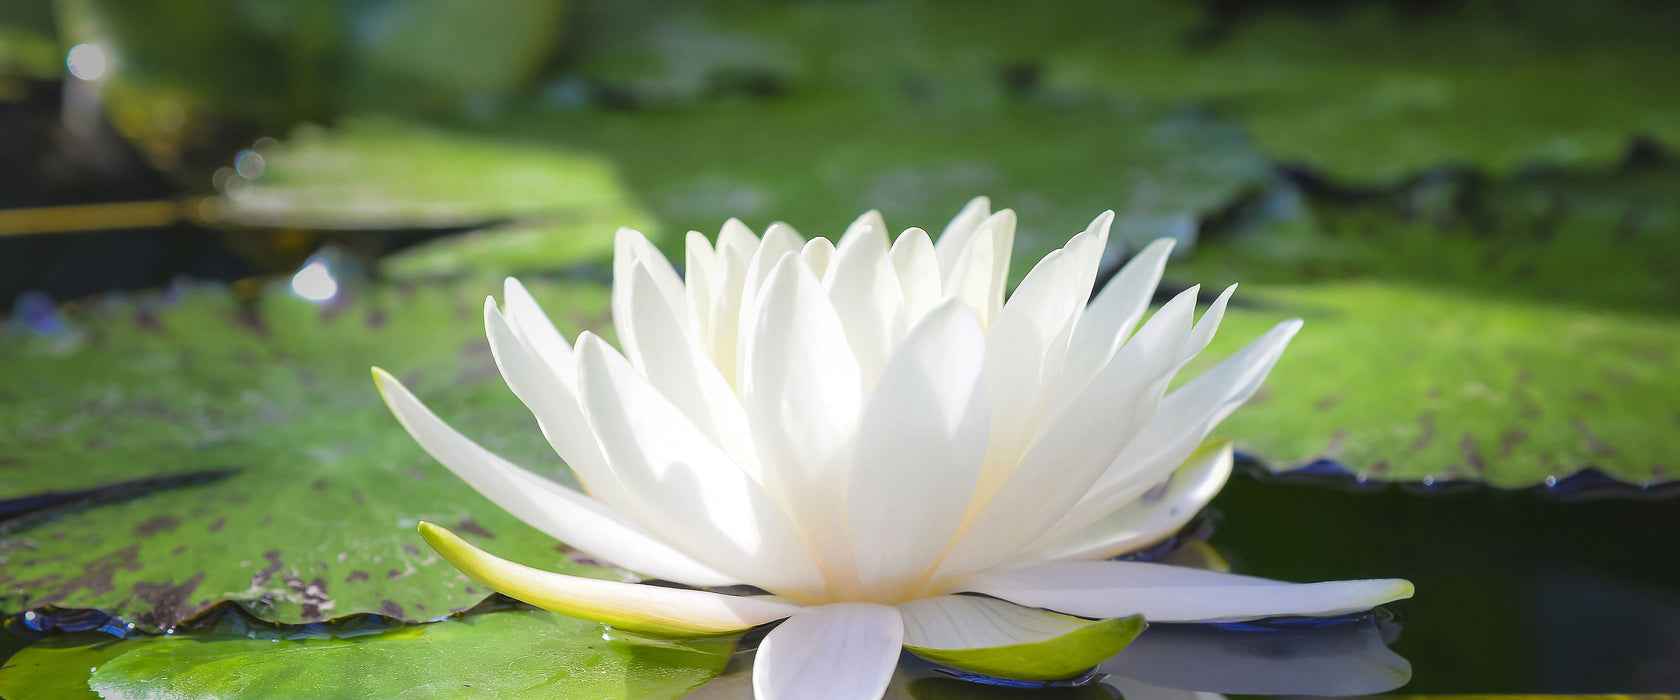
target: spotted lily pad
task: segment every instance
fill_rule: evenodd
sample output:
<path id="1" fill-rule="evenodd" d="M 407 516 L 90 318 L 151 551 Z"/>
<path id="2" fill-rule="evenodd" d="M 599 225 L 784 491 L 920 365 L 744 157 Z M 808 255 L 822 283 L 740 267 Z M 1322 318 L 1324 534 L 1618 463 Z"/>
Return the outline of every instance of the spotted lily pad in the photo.
<path id="1" fill-rule="evenodd" d="M 464 282 L 458 286 L 403 285 L 362 290 L 359 298 L 319 307 L 276 290 L 248 303 L 215 289 L 187 288 L 164 295 L 89 304 L 67 314 L 72 331 L 54 336 L 11 332 L 0 337 L 0 427 L 0 500 L 156 476 L 230 469 L 232 476 L 28 520 L 0 534 L 0 609 L 19 610 L 50 604 L 103 609 L 151 628 L 166 627 L 222 599 L 241 601 L 265 617 L 295 622 L 370 610 L 405 619 L 429 619 L 478 602 L 486 593 L 427 550 L 413 529 L 421 519 L 445 524 L 514 558 L 553 570 L 613 575 L 568 561 L 567 550 L 488 503 L 424 454 L 385 410 L 368 373 L 369 365 L 385 366 L 464 430 L 490 447 L 558 480 L 570 479 L 524 409 L 501 382 L 483 337 L 480 308 L 488 287 Z M 604 325 L 605 291 L 593 286 L 538 283 L 532 290 L 564 329 Z"/>
<path id="2" fill-rule="evenodd" d="M 1638 485 L 1674 479 L 1679 469 L 1669 439 L 1680 411 L 1680 319 L 1576 308 L 1390 284 L 1348 282 L 1306 286 L 1245 288 L 1240 295 L 1250 306 L 1231 309 L 1207 357 L 1221 357 L 1281 319 L 1297 315 L 1307 323 L 1274 370 L 1261 393 L 1219 427 L 1219 433 L 1235 439 L 1239 448 L 1283 469 L 1319 459 L 1334 459 L 1367 478 L 1382 480 L 1472 479 L 1509 487 L 1530 485 L 1592 467 Z"/>
<path id="3" fill-rule="evenodd" d="M 507 611 L 350 636 L 277 635 L 180 635 L 119 641 L 66 638 L 41 642 L 17 654 L 0 673 L 0 691 L 17 700 L 56 698 L 127 698 L 139 700 L 187 697 L 223 699 L 289 697 L 332 698 L 404 697 L 414 698 L 478 696 L 516 698 L 580 697 L 609 699 L 677 698 L 720 673 L 729 658 L 734 640 L 653 644 L 603 637 L 597 624 L 540 611 Z"/>

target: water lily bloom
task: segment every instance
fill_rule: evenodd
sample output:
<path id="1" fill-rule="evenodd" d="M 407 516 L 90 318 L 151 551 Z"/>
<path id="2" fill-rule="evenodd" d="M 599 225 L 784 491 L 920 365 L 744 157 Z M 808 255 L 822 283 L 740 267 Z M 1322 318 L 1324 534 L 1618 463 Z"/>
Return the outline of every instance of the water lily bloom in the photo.
<path id="1" fill-rule="evenodd" d="M 903 648 L 932 661 L 990 675 L 1041 681 L 1074 675 L 1115 654 L 1149 621 L 1176 622 L 1348 613 L 1412 594 L 1405 580 L 1365 580 L 1299 584 L 1114 558 L 1170 538 L 1219 490 L 1231 470 L 1231 447 L 1203 441 L 1216 424 L 1254 393 L 1301 323 L 1285 321 L 1203 374 L 1168 393 L 1174 374 L 1210 343 L 1234 287 L 1195 319 L 1197 288 L 1180 293 L 1143 321 L 1172 244 L 1161 240 L 1140 251 L 1087 306 L 1114 216 L 1110 211 L 1037 263 L 1005 301 L 1016 216 L 978 197 L 954 218 L 936 241 L 915 227 L 892 239 L 878 213 L 864 213 L 834 244 L 774 223 L 759 237 L 738 221 L 726 222 L 716 242 L 689 233 L 685 279 L 639 232 L 620 230 L 616 242 L 612 306 L 621 351 L 587 331 L 569 345 L 519 282 L 508 280 L 502 305 L 486 300 L 489 345 L 504 377 L 585 489 L 582 493 L 515 466 L 451 429 L 387 373 L 374 374 L 391 410 L 425 449 L 497 505 L 582 552 L 679 587 L 589 579 L 536 570 L 495 557 L 428 523 L 421 533 L 450 563 L 486 586 L 541 607 L 631 630 L 681 636 L 731 634 L 780 620 L 759 645 L 752 681 L 758 698 L 873 698 L 882 695 Z"/>

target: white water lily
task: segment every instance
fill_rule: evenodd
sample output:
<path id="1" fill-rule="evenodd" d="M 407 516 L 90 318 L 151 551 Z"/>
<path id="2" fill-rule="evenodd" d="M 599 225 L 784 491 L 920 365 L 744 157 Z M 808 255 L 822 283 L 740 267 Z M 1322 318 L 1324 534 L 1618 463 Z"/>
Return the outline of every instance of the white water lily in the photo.
<path id="1" fill-rule="evenodd" d="M 514 466 L 449 428 L 388 374 L 374 371 L 390 408 L 422 446 L 492 501 L 539 529 L 594 557 L 689 588 L 594 580 L 529 569 L 478 550 L 439 527 L 422 524 L 424 537 L 453 565 L 492 588 L 541 607 L 630 629 L 673 635 L 727 634 L 778 621 L 759 647 L 752 681 L 758 698 L 872 698 L 882 695 L 903 648 L 944 663 L 1016 678 L 1049 679 L 1091 667 L 1136 636 L 1129 616 L 1164 622 L 1342 614 L 1411 595 L 1405 580 L 1370 580 L 1299 584 L 1111 558 L 1169 538 L 1220 489 L 1231 469 L 1229 444 L 1202 444 L 1210 429 L 1255 392 L 1301 323 L 1284 322 L 1199 377 L 1168 394 L 1169 381 L 1213 338 L 1232 288 L 1195 321 L 1196 287 L 1177 295 L 1142 323 L 1172 244 L 1162 240 L 1144 249 L 1087 305 L 1114 215 L 1110 211 L 1039 262 L 1004 302 L 1016 217 L 978 197 L 958 213 L 936 242 L 914 227 L 891 241 L 878 213 L 865 213 L 833 244 L 773 223 L 760 238 L 737 220 L 726 222 L 715 245 L 696 232 L 687 237 L 686 281 L 639 232 L 619 231 L 614 262 L 613 314 L 623 353 L 587 331 L 569 345 L 520 284 L 509 279 L 501 308 L 488 299 L 484 317 L 499 370 L 588 492 L 583 494 Z M 705 591 L 743 583 L 768 594 Z"/>

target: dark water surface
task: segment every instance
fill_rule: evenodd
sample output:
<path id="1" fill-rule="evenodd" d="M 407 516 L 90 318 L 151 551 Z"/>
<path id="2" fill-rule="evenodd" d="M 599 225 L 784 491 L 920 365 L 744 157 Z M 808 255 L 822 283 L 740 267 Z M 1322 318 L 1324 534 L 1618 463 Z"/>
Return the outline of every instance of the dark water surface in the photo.
<path id="1" fill-rule="evenodd" d="M 1466 486 L 1429 491 L 1392 485 L 1357 490 L 1325 485 L 1326 479 L 1303 481 L 1238 473 L 1214 501 L 1215 528 L 1209 540 L 1242 573 L 1296 581 L 1401 576 L 1416 584 L 1416 597 L 1388 605 L 1404 628 L 1391 648 L 1412 663 L 1413 680 L 1397 693 L 1549 693 L 1672 692 L 1680 689 L 1680 503 L 1671 496 L 1617 486 L 1585 486 L 1570 494 Z"/>

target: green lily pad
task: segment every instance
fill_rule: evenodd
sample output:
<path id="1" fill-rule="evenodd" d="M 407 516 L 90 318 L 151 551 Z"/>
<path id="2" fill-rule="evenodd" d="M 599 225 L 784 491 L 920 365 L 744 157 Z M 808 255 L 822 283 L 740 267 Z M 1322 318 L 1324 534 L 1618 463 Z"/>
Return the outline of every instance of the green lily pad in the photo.
<path id="1" fill-rule="evenodd" d="M 1159 38 L 1138 42 L 1086 41 L 1051 59 L 1050 82 L 1088 89 L 1105 87 L 1161 99 L 1202 101 L 1250 127 L 1261 150 L 1280 160 L 1301 163 L 1345 182 L 1392 183 L 1441 164 L 1467 164 L 1506 176 L 1534 162 L 1600 166 L 1620 159 L 1637 136 L 1680 145 L 1680 96 L 1662 87 L 1680 64 L 1680 54 L 1672 50 L 1671 29 L 1679 18 L 1673 6 L 1636 2 L 1576 3 L 1563 1 L 1526 3 L 1519 14 L 1490 1 L 1414 8 L 1378 2 L 1352 3 L 1334 9 L 1274 6 L 1223 16 L 1212 12 L 1191 26 L 1157 26 Z"/>
<path id="2" fill-rule="evenodd" d="M 496 508 L 424 454 L 385 409 L 367 371 L 372 364 L 388 368 L 467 434 L 528 467 L 566 482 L 572 478 L 545 443 L 529 414 L 501 382 L 482 333 L 481 301 L 494 287 L 472 283 L 455 286 L 403 285 L 362 290 L 360 298 L 320 307 L 275 290 L 248 304 L 223 291 L 196 288 L 70 310 L 71 336 L 0 335 L 0 425 L 1 499 L 86 488 L 144 477 L 232 469 L 232 477 L 65 513 L 0 534 L 0 609 L 26 609 L 51 604 L 102 609 L 150 628 L 165 628 L 219 600 L 235 599 L 268 618 L 295 622 L 370 610 L 405 619 L 428 619 L 477 603 L 486 593 L 428 550 L 413 528 L 420 519 L 438 522 L 535 567 L 609 577 L 614 572 L 573 563 L 562 546 Z M 531 288 L 566 332 L 605 325 L 606 292 L 599 287 L 537 282 Z"/>
<path id="3" fill-rule="evenodd" d="M 1245 126 L 1267 156 L 1313 168 L 1343 182 L 1394 183 L 1443 164 L 1468 165 L 1505 175 L 1536 162 L 1600 166 L 1620 158 L 1638 136 L 1680 145 L 1680 97 L 1667 87 L 1680 62 L 1671 42 L 1676 8 L 1651 2 L 1531 2 L 1515 13 L 1494 0 L 1423 6 L 1388 3 L 1183 3 L 1063 4 L 1034 7 L 1029 23 L 1013 3 L 923 0 L 897 3 L 738 3 L 720 6 L 648 2 L 641 12 L 613 12 L 619 5 L 581 3 L 574 69 L 601 86 L 602 99 L 666 106 L 738 97 L 789 96 L 835 90 L 863 103 L 909 91 L 919 99 L 906 107 L 884 109 L 864 123 L 880 126 L 951 106 L 976 119 L 1022 101 L 1127 100 L 1165 105 L 1196 104 Z M 1014 135 L 1039 140 L 1057 129 Z M 868 37 L 870 51 L 856 51 L 857 37 Z M 974 142 L 996 148 L 1005 139 Z M 1103 171 L 1069 168 L 1087 176 Z"/>
<path id="4" fill-rule="evenodd" d="M 144 639 L 119 640 L 100 633 L 84 633 L 44 639 L 25 648 L 10 657 L 0 669 L 0 696 L 14 700 L 86 700 L 100 698 L 87 684 L 92 673 L 100 665 L 145 643 Z"/>
<path id="5" fill-rule="evenodd" d="M 1034 261 L 1063 244 L 1106 208 L 1119 211 L 1113 235 L 1135 247 L 1164 235 L 1182 238 L 1188 251 L 1200 220 L 1272 181 L 1271 166 L 1254 151 L 1241 131 L 1225 123 L 1195 116 L 1142 112 L 1106 103 L 1059 106 L 1029 103 L 973 111 L 897 100 L 863 101 L 832 92 L 759 103 L 722 102 L 697 105 L 678 112 L 585 113 L 521 122 L 513 127 L 607 156 L 623 170 L 625 184 L 664 225 L 656 230 L 671 242 L 691 228 L 714 236 L 725 219 L 737 216 L 758 231 L 773 221 L 787 221 L 806 236 L 837 237 L 853 219 L 868 209 L 880 209 L 894 232 L 916 225 L 936 234 L 973 195 L 988 194 L 996 208 L 1012 208 L 1020 215 L 1015 256 Z M 1011 268 L 1016 281 L 1031 268 L 1024 262 Z"/>
<path id="6" fill-rule="evenodd" d="M 1646 484 L 1674 479 L 1678 468 L 1669 439 L 1680 404 L 1680 319 L 1550 305 L 1391 284 L 1346 282 L 1307 286 L 1244 288 L 1239 295 L 1247 305 L 1232 308 L 1202 364 L 1221 358 L 1284 317 L 1302 317 L 1306 324 L 1256 397 L 1215 431 L 1236 440 L 1238 448 L 1281 468 L 1329 458 L 1375 480 L 1471 479 L 1508 487 L 1526 486 L 1593 467 L 1631 483 Z"/>
<path id="7" fill-rule="evenodd" d="M 1291 284 L 1342 279 L 1377 279 L 1415 285 L 1444 286 L 1496 297 L 1509 297 L 1667 313 L 1680 304 L 1680 164 L 1661 160 L 1601 173 L 1548 172 L 1501 180 L 1448 178 L 1351 203 L 1318 198 L 1303 201 L 1297 191 L 1277 190 L 1253 207 L 1256 218 L 1272 217 L 1269 222 L 1207 234 L 1191 259 L 1177 263 L 1169 275 L 1219 287 L 1230 282 Z"/>
<path id="8" fill-rule="evenodd" d="M 337 637 L 264 631 L 251 634 L 194 634 L 101 641 L 79 637 L 42 641 L 20 652 L 0 672 L 0 692 L 18 700 L 98 697 L 135 699 L 192 697 L 220 699 L 290 697 L 330 698 L 482 696 L 518 698 L 581 697 L 611 699 L 678 698 L 720 673 L 731 656 L 735 640 L 649 643 L 604 637 L 597 624 L 546 612 L 520 610 L 477 615 L 436 623 Z"/>
<path id="9" fill-rule="evenodd" d="M 298 127 L 288 139 L 255 149 L 256 160 L 240 161 L 235 172 L 223 171 L 217 183 L 227 194 L 211 201 L 209 217 L 226 223 L 320 229 L 471 227 L 503 219 L 544 215 L 599 218 L 602 209 L 617 217 L 630 208 L 613 168 L 598 158 L 525 141 L 436 130 L 383 119 L 362 119 L 330 130 L 311 126 Z M 615 227 L 604 227 L 597 235 L 610 243 Z"/>
<path id="10" fill-rule="evenodd" d="M 1052 681 L 1066 679 L 1089 670 L 1118 653 L 1148 626 L 1141 616 L 1096 621 L 1066 618 L 1079 623 L 1076 629 L 1056 637 L 1036 642 L 990 647 L 963 649 L 934 649 L 906 645 L 908 650 L 920 657 L 940 664 L 988 676 L 1034 681 Z"/>

